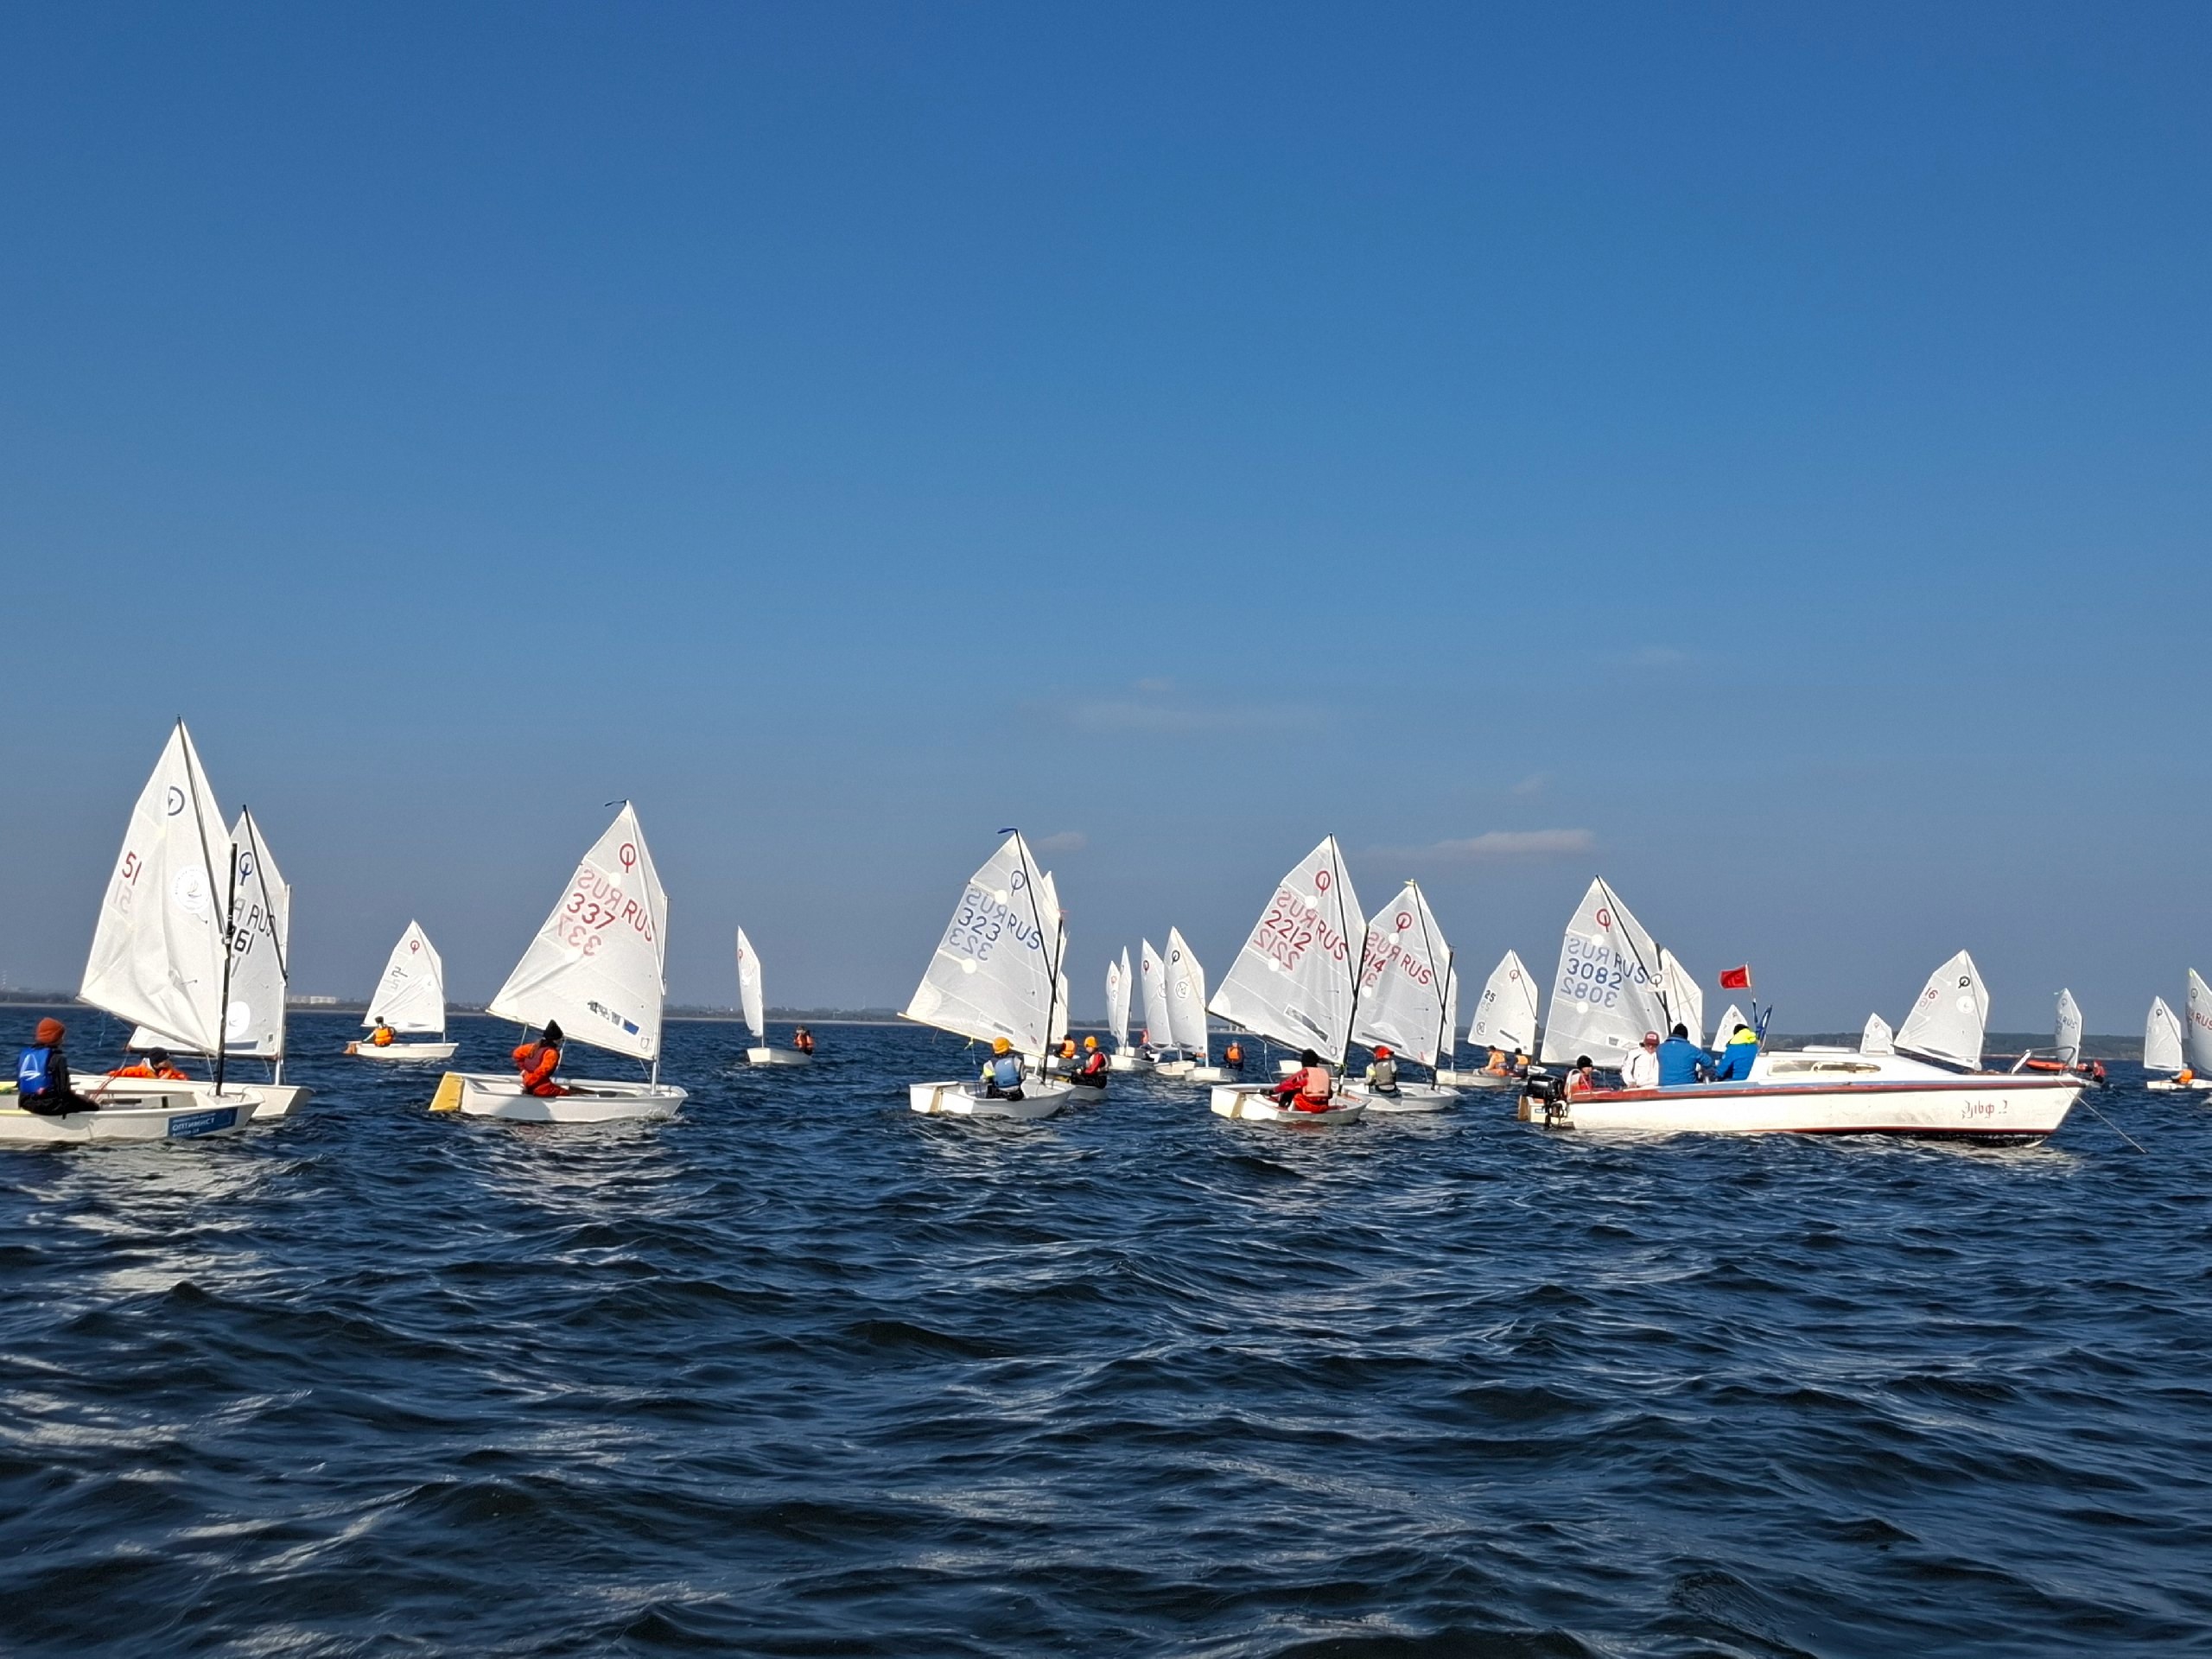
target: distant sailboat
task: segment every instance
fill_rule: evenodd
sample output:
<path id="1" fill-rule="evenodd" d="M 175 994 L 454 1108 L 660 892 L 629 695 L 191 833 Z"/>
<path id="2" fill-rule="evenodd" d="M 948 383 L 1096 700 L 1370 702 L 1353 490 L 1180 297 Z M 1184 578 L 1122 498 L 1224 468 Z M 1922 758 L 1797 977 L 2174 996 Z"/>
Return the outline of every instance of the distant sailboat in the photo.
<path id="1" fill-rule="evenodd" d="M 1688 1041 L 1703 1047 L 1705 1039 L 1702 1020 L 1703 993 L 1694 976 L 1684 969 L 1669 950 L 1661 948 L 1661 975 L 1662 999 L 1674 1023 L 1683 1025 Z M 1725 1036 L 1716 1028 L 1714 1047 L 1725 1046 Z M 1662 1039 L 1670 1034 L 1671 1027 L 1659 1028 Z"/>
<path id="2" fill-rule="evenodd" d="M 1196 1061 L 1181 1052 L 1176 1041 L 1166 961 L 1147 938 L 1141 940 L 1140 971 L 1145 1019 L 1144 1036 L 1156 1074 L 1168 1077 L 1186 1077 L 1196 1067 Z"/>
<path id="3" fill-rule="evenodd" d="M 1395 899 L 1369 919 L 1364 933 L 1357 1004 L 1351 1034 L 1353 1041 L 1389 1047 L 1395 1055 L 1435 1068 L 1448 1033 L 1445 994 L 1450 979 L 1452 952 L 1417 881 L 1408 880 Z M 1434 1112 L 1458 1099 L 1455 1089 L 1402 1077 L 1395 1095 L 1378 1092 L 1348 1078 L 1344 1092 L 1363 1099 L 1375 1113 Z"/>
<path id="4" fill-rule="evenodd" d="M 1043 1070 L 1059 997 L 1062 928 L 1056 899 L 1041 880 L 1024 837 L 1014 831 L 969 880 L 919 985 L 901 1016 L 984 1044 L 1005 1038 L 1012 1052 Z M 911 1109 L 927 1114 L 1033 1119 L 1050 1116 L 1065 1106 L 1071 1089 L 1065 1080 L 1039 1076 L 1023 1079 L 1020 1100 L 993 1096 L 976 1079 L 910 1084 Z"/>
<path id="5" fill-rule="evenodd" d="M 1207 1010 L 1207 988 L 1204 969 L 1178 929 L 1170 926 L 1166 963 L 1167 1012 L 1176 1046 L 1192 1064 L 1184 1075 L 1187 1081 L 1210 1084 L 1233 1080 L 1230 1069 L 1212 1063 Z"/>
<path id="6" fill-rule="evenodd" d="M 1755 1029 L 1752 1021 L 1744 1014 L 1738 1006 L 1732 1002 L 1724 1012 L 1712 1033 L 1712 1047 L 1716 1051 L 1725 1048 L 1737 1025 L 1740 1024 Z M 1882 1029 L 1885 1042 L 1888 1039 L 1888 1027 L 1885 1025 Z"/>
<path id="7" fill-rule="evenodd" d="M 442 1040 L 447 1026 L 442 960 L 418 923 L 410 921 L 390 956 L 363 1020 L 364 1027 L 374 1028 L 380 1020 L 399 1034 L 425 1034 Z M 446 1040 L 378 1045 L 366 1039 L 347 1044 L 347 1055 L 393 1063 L 430 1063 L 448 1060 L 455 1052 L 456 1043 Z"/>
<path id="8" fill-rule="evenodd" d="M 1332 835 L 1285 874 L 1210 1004 L 1210 1011 L 1232 1024 L 1300 1051 L 1311 1048 L 1332 1068 L 1341 1068 L 1356 1011 L 1365 923 Z M 1339 1094 L 1325 1113 L 1303 1112 L 1278 1106 L 1266 1084 L 1214 1085 L 1209 1108 L 1218 1116 L 1257 1121 L 1348 1122 L 1361 1116 L 1365 1103 Z"/>
<path id="9" fill-rule="evenodd" d="M 1495 1070 L 1487 1065 L 1440 1076 L 1442 1083 L 1501 1088 L 1518 1083 L 1518 1077 L 1511 1064 L 1513 1056 L 1536 1052 L 1539 1004 L 1535 982 L 1515 951 L 1509 950 L 1486 981 L 1466 1035 L 1471 1047 L 1506 1057 L 1505 1065 Z"/>
<path id="10" fill-rule="evenodd" d="M 1859 1052 L 1871 1056 L 1882 1056 L 1894 1053 L 1894 1035 L 1891 1027 L 1877 1013 L 1869 1014 L 1862 1036 Z"/>
<path id="11" fill-rule="evenodd" d="M 558 1022 L 569 1041 L 637 1059 L 650 1067 L 645 1081 L 582 1080 L 562 1084 L 566 1092 L 550 1097 L 524 1092 L 518 1076 L 447 1072 L 430 1109 L 528 1122 L 578 1123 L 671 1117 L 686 1097 L 686 1090 L 659 1082 L 667 902 L 633 808 L 626 801 L 611 825 L 588 850 L 514 970 L 486 1007 L 486 1014 L 535 1028 Z"/>
<path id="12" fill-rule="evenodd" d="M 741 926 L 735 934 L 736 964 L 742 1014 L 755 1042 L 745 1051 L 748 1062 L 753 1065 L 796 1066 L 810 1064 L 810 1056 L 797 1049 L 769 1046 L 766 1040 L 761 964 L 757 953 Z"/>
<path id="13" fill-rule="evenodd" d="M 2082 1013 L 2069 989 L 2063 988 L 2056 999 L 2055 1033 L 2055 1058 L 2070 1067 L 2081 1059 L 2083 1022 Z"/>
<path id="14" fill-rule="evenodd" d="M 1132 977 L 1129 955 L 1124 946 L 1117 961 L 1109 957 L 1107 978 L 1109 1033 L 1114 1046 L 1109 1059 L 1111 1071 L 1135 1074 L 1152 1071 L 1152 1059 L 1130 1046 L 1129 1033 Z"/>
<path id="15" fill-rule="evenodd" d="M 116 866 L 106 887 L 79 995 L 86 1002 L 127 1021 L 173 1035 L 182 1050 L 214 1055 L 220 1077 L 233 957 L 227 938 L 235 921 L 234 844 L 225 827 L 188 732 L 180 720 L 135 804 Z M 75 1078 L 76 1092 L 98 1103 L 100 1109 L 48 1116 L 30 1112 L 9 1096 L 0 1109 L 0 1141 L 43 1143 L 185 1138 L 237 1129 L 251 1119 L 257 1102 L 243 1091 L 166 1080 Z"/>
<path id="16" fill-rule="evenodd" d="M 2163 1000 L 2154 998 L 2146 1026 L 2143 1065 L 2147 1071 L 2172 1074 L 2144 1085 L 2152 1091 L 2212 1090 L 2212 991 L 2196 969 L 2189 970 L 2186 1005 L 2190 1011 L 2185 1038 L 2182 1023 Z"/>

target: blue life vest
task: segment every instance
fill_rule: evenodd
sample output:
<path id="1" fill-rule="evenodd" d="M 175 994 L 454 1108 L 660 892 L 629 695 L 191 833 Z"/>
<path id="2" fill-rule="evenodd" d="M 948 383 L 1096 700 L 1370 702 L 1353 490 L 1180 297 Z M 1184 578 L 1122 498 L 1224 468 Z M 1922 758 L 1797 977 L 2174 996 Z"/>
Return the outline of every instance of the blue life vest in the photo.
<path id="1" fill-rule="evenodd" d="M 19 1097 L 26 1100 L 44 1096 L 50 1090 L 53 1084 L 49 1066 L 53 1051 L 46 1046 L 35 1046 L 23 1048 L 19 1054 L 17 1071 L 17 1087 Z"/>

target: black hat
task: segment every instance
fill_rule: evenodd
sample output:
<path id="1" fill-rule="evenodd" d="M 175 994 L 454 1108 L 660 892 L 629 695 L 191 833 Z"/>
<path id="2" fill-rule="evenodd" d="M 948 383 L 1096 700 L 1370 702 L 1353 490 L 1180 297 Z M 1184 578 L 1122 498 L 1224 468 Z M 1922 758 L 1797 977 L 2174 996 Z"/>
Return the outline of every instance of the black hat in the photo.
<path id="1" fill-rule="evenodd" d="M 147 1055 L 149 1061 L 168 1064 L 172 1057 L 166 1049 L 157 1047 L 147 1050 Z"/>
<path id="2" fill-rule="evenodd" d="M 549 1021 L 543 1028 L 543 1041 L 556 1045 L 563 1041 L 563 1034 L 557 1022 Z"/>
<path id="3" fill-rule="evenodd" d="M 1300 1058 L 1301 1065 L 1308 1066 L 1319 1065 L 1322 1062 L 1317 1052 L 1309 1048 L 1301 1052 Z"/>

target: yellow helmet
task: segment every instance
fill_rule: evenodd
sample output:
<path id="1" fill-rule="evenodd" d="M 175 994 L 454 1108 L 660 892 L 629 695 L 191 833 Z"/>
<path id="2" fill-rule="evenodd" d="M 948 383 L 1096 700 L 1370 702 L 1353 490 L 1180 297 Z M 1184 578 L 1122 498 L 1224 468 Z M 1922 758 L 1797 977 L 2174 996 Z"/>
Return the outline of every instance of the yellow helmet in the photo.
<path id="1" fill-rule="evenodd" d="M 1095 1035 L 1087 1036 L 1084 1040 L 1084 1046 L 1087 1048 L 1095 1049 L 1099 1046 L 1098 1040 Z"/>
<path id="2" fill-rule="evenodd" d="M 994 1054 L 1003 1054 L 1009 1052 L 1011 1045 L 1007 1039 L 1001 1037 L 994 1039 L 992 1046 Z"/>

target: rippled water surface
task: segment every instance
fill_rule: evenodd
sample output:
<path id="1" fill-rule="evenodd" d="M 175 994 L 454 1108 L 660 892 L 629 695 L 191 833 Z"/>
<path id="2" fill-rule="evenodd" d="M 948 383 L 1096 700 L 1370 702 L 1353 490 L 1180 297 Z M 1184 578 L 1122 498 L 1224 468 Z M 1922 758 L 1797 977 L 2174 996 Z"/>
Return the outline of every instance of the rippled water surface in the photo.
<path id="1" fill-rule="evenodd" d="M 435 1078 L 335 1058 L 347 1021 L 296 1023 L 315 1100 L 288 1125 L 191 1143 L 0 1153 L 0 1648 L 12 1653 L 409 1653 L 1982 1654 L 2212 1651 L 2212 1232 L 2204 1197 L 2212 1108 L 2120 1084 L 2096 1101 L 2146 1152 L 2080 1113 L 2044 1148 L 1998 1151 L 1780 1138 L 1610 1143 L 1532 1130 L 1482 1093 L 1441 1117 L 1291 1131 L 1211 1118 L 1198 1089 L 1118 1079 L 1113 1101 L 1039 1126 L 938 1123 L 905 1110 L 906 1079 L 954 1074 L 961 1046 L 919 1030 L 829 1027 L 811 1071 L 748 1072 L 734 1026 L 672 1026 L 668 1072 L 694 1091 L 681 1118 L 660 1127 L 570 1131 L 452 1122 L 420 1110 Z M 503 1055 L 511 1029 L 464 1020 L 464 1060 Z M 7 1009 L 0 1036 L 18 1042 L 35 1011 Z"/>

